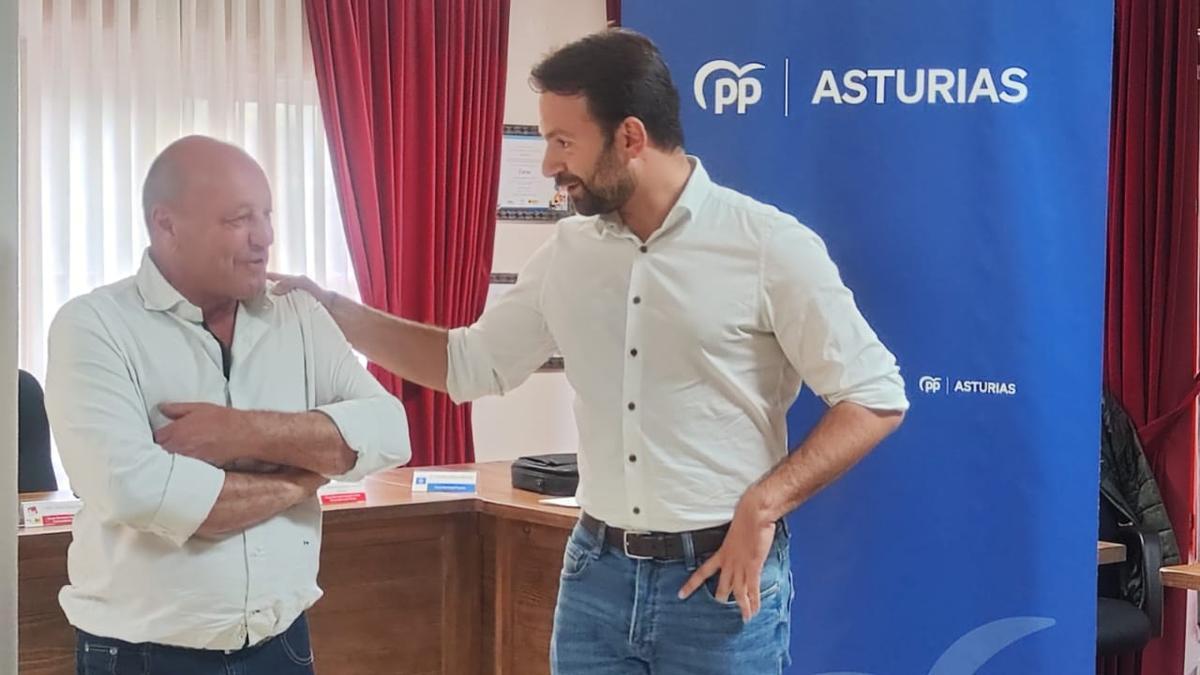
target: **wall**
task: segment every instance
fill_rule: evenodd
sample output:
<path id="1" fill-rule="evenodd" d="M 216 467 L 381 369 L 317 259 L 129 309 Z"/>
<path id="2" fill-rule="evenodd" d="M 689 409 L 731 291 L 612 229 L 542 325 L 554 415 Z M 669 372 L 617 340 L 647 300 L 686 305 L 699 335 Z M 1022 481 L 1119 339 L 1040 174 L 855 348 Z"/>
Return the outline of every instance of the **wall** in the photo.
<path id="1" fill-rule="evenodd" d="M 16 613 L 16 542 L 17 510 L 10 506 L 16 503 L 16 456 L 17 284 L 17 193 L 17 54 L 18 46 L 17 2 L 0 2 L 0 503 L 7 507 L 0 509 L 0 673 L 16 673 Z"/>
<path id="2" fill-rule="evenodd" d="M 503 397 L 489 397 L 476 402 L 472 411 L 477 462 L 510 459 L 521 455 L 577 451 L 577 436 L 572 409 L 573 394 L 562 373 L 534 373 L 525 384 Z M 506 93 L 505 123 L 534 125 L 538 122 L 537 97 L 528 84 L 529 73 L 533 65 L 554 48 L 605 27 L 606 13 L 604 0 L 512 0 Z M 530 255 L 553 231 L 553 224 L 500 221 L 497 227 L 493 272 L 518 272 Z"/>

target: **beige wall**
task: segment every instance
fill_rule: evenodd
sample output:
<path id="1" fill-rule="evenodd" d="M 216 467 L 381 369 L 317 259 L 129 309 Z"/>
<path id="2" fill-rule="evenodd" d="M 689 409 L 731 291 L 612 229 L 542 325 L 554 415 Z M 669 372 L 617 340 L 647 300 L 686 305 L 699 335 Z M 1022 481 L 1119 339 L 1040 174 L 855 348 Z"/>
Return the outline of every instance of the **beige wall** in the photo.
<path id="1" fill-rule="evenodd" d="M 577 437 L 572 410 L 573 394 L 562 373 L 535 373 L 525 384 L 503 397 L 489 397 L 476 402 L 472 413 L 477 461 L 509 459 L 522 455 L 555 452 L 574 452 L 577 448 Z M 537 125 L 537 97 L 528 84 L 529 73 L 533 65 L 552 49 L 587 34 L 604 28 L 606 24 L 605 2 L 601 0 L 513 0 L 511 5 L 505 123 Z M 507 222 L 501 221 L 497 227 L 493 272 L 519 272 L 530 255 L 552 232 L 553 224 Z"/>
<path id="2" fill-rule="evenodd" d="M 603 29 L 606 24 L 606 9 L 604 0 L 512 0 L 511 5 L 505 116 L 505 122 L 511 124 L 538 124 L 537 101 L 528 84 L 529 71 L 543 56 L 555 48 L 588 34 Z"/>
<path id="3" fill-rule="evenodd" d="M 0 2 L 0 505 L 5 505 L 0 510 L 0 673 L 16 673 L 17 606 L 16 601 L 16 482 L 17 296 L 17 127 L 17 2 Z"/>

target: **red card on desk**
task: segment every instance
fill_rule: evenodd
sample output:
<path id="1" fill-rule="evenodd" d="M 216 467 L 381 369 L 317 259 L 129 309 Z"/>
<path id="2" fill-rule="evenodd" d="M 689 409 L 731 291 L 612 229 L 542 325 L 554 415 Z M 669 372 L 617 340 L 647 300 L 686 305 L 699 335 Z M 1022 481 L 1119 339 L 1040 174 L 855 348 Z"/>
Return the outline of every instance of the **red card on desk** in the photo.
<path id="1" fill-rule="evenodd" d="M 318 495 L 322 505 L 332 505 L 365 502 L 367 497 L 365 487 L 362 482 L 347 483 L 339 482 L 332 482 L 318 489 Z"/>

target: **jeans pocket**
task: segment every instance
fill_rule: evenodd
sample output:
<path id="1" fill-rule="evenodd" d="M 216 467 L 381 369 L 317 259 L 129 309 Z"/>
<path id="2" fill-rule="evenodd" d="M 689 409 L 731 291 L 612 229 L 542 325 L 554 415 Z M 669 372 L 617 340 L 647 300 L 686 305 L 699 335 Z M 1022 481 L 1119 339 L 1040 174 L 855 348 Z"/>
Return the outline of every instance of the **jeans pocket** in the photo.
<path id="1" fill-rule="evenodd" d="M 116 675 L 117 660 L 119 653 L 119 648 L 114 645 L 108 644 L 88 638 L 80 638 L 76 651 L 77 675 Z"/>
<path id="2" fill-rule="evenodd" d="M 278 641 L 284 653 L 293 664 L 300 666 L 309 666 L 313 664 L 314 658 L 306 617 L 301 616 L 284 633 L 280 634 Z"/>
<path id="3" fill-rule="evenodd" d="M 563 579 L 574 579 L 582 575 L 587 569 L 596 556 L 594 543 L 591 535 L 577 526 L 570 536 L 565 547 L 561 575 Z"/>
<path id="4" fill-rule="evenodd" d="M 765 605 L 767 600 L 771 599 L 779 593 L 781 588 L 782 575 L 788 573 L 786 548 L 780 548 L 778 537 L 765 561 L 760 577 L 759 598 L 761 604 Z M 728 600 L 717 600 L 716 595 L 720 577 L 719 571 L 707 579 L 703 585 L 703 593 L 709 601 L 721 606 L 737 608 L 738 604 L 735 597 L 731 594 Z"/>
<path id="5" fill-rule="evenodd" d="M 739 606 L 735 597 L 731 594 L 728 600 L 717 600 L 716 593 L 720 574 L 719 572 L 708 579 L 703 583 L 704 594 L 710 602 L 726 607 L 738 608 Z M 773 597 L 780 591 L 780 584 L 778 579 L 769 582 L 765 577 L 761 583 L 759 593 L 760 603 Z"/>

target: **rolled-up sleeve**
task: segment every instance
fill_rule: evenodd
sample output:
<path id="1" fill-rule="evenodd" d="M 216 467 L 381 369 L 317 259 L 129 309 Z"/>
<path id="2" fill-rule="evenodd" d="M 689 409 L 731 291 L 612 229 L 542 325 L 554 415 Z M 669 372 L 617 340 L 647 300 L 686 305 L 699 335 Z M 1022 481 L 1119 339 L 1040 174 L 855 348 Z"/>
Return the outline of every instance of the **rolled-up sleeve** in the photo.
<path id="1" fill-rule="evenodd" d="M 346 443 L 358 455 L 355 464 L 349 472 L 328 478 L 344 481 L 356 481 L 377 471 L 405 464 L 411 459 L 411 444 L 406 413 L 401 401 L 389 393 L 360 363 L 344 335 L 324 308 L 314 302 L 312 306 L 313 357 L 315 361 L 317 410 L 331 419 Z"/>
<path id="2" fill-rule="evenodd" d="M 447 391 L 454 402 L 468 401 L 487 395 L 502 395 L 520 385 L 554 353 L 556 346 L 542 312 L 543 281 L 554 254 L 555 240 L 552 236 L 532 257 L 518 276 L 517 283 L 484 312 L 475 324 L 449 331 L 447 350 Z"/>
<path id="3" fill-rule="evenodd" d="M 56 443 L 73 488 L 87 509 L 94 509 L 101 519 L 159 535 L 180 547 L 202 524 L 217 501 L 224 482 L 224 471 L 199 460 L 170 453 L 153 442 L 153 433 L 142 397 L 120 349 L 87 299 L 79 298 L 65 305 L 56 316 L 49 333 L 49 357 L 46 390 L 47 411 Z"/>
<path id="4" fill-rule="evenodd" d="M 823 242 L 816 234 L 793 219 L 787 218 L 775 226 L 764 248 L 762 267 L 764 307 L 768 321 L 789 361 L 809 387 L 829 405 L 849 401 L 873 410 L 905 411 L 909 405 L 895 357 L 882 343 L 858 309 L 852 293 L 845 285 Z"/>

